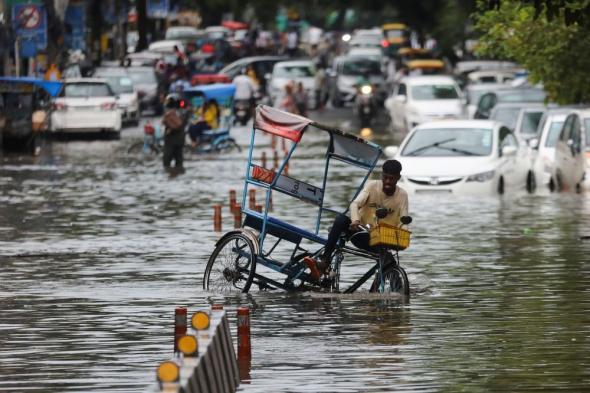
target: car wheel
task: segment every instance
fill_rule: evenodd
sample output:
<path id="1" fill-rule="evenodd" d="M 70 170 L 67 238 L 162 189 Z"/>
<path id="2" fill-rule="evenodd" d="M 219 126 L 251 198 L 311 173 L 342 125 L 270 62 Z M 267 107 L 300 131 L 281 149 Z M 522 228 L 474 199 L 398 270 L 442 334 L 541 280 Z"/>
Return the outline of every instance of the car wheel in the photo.
<path id="1" fill-rule="evenodd" d="M 564 187 L 562 178 L 559 172 L 558 174 L 557 172 L 556 177 L 555 186 L 555 190 L 558 192 L 562 192 Z"/>
<path id="2" fill-rule="evenodd" d="M 342 107 L 342 101 L 339 96 L 339 93 L 336 91 L 335 90 L 332 96 L 332 101 L 331 99 L 332 104 L 335 108 L 339 108 Z"/>
<path id="3" fill-rule="evenodd" d="M 575 189 L 576 193 L 580 194 L 582 190 L 582 188 L 580 183 L 577 183 Z"/>
<path id="4" fill-rule="evenodd" d="M 533 193 L 535 191 L 536 187 L 536 180 L 534 175 L 532 172 L 528 172 L 526 184 L 526 188 L 529 193 Z"/>
<path id="5" fill-rule="evenodd" d="M 505 188 L 504 181 L 503 177 L 500 177 L 498 184 L 497 190 L 498 194 L 503 195 L 505 191 Z"/>

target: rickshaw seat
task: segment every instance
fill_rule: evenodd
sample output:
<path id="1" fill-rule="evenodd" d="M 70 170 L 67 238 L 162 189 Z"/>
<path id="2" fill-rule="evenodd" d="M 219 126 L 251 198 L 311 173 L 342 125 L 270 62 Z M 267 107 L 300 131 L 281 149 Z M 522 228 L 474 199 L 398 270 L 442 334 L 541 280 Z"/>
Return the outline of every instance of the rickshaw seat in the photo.
<path id="1" fill-rule="evenodd" d="M 267 222 L 266 233 L 281 239 L 283 239 L 296 244 L 299 244 L 303 238 L 307 239 L 325 246 L 327 239 L 314 233 L 290 224 L 271 216 L 267 216 Z M 244 226 L 247 226 L 261 232 L 263 223 L 263 214 L 251 211 L 245 212 Z"/>

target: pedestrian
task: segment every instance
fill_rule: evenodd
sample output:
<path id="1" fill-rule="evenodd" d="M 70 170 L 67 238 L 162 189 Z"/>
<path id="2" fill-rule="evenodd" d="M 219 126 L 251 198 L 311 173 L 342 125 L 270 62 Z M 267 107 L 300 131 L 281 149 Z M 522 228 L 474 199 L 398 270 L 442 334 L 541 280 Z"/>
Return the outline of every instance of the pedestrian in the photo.
<path id="1" fill-rule="evenodd" d="M 294 99 L 298 114 L 302 116 L 307 116 L 307 107 L 308 97 L 305 89 L 302 82 L 298 82 L 295 89 L 294 94 Z"/>
<path id="2" fill-rule="evenodd" d="M 296 56 L 298 51 L 298 36 L 297 32 L 293 29 L 288 32 L 287 37 L 287 50 L 288 56 L 292 58 Z"/>
<path id="3" fill-rule="evenodd" d="M 59 69 L 55 63 L 51 63 L 45 73 L 44 78 L 45 80 L 50 81 L 57 81 L 61 79 L 61 74 Z"/>
<path id="4" fill-rule="evenodd" d="M 279 109 L 288 112 L 293 113 L 297 113 L 297 107 L 294 99 L 293 84 L 290 82 L 285 85 L 284 90 L 284 95 L 279 103 Z"/>
<path id="5" fill-rule="evenodd" d="M 181 106 L 182 101 L 179 95 L 175 93 L 171 93 L 166 98 L 164 103 L 166 110 L 163 116 L 162 122 L 165 128 L 164 136 L 163 165 L 166 170 L 170 170 L 172 161 L 175 161 L 175 169 L 183 171 L 183 151 L 185 136 L 185 129 L 187 122 L 187 113 Z"/>

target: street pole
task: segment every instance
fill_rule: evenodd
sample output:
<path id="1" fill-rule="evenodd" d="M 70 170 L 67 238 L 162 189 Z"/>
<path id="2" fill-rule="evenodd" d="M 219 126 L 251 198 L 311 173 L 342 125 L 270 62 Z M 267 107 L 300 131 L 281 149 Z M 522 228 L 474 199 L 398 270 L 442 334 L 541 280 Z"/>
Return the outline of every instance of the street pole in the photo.
<path id="1" fill-rule="evenodd" d="M 15 76 L 18 77 L 20 76 L 20 39 L 19 37 L 15 37 L 15 42 L 14 46 L 15 54 Z"/>

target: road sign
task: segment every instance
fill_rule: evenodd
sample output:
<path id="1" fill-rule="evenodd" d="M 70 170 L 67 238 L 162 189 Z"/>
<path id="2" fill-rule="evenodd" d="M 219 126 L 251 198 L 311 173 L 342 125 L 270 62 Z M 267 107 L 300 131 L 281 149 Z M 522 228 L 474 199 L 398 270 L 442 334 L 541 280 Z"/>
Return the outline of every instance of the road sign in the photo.
<path id="1" fill-rule="evenodd" d="M 23 49 L 23 56 L 30 57 L 34 56 L 36 51 L 46 49 L 47 45 L 47 16 L 44 6 L 39 4 L 14 4 L 12 12 L 12 24 L 15 35 L 20 41 Z"/>
<path id="2" fill-rule="evenodd" d="M 150 18 L 166 18 L 169 13 L 169 0 L 148 0 L 146 6 L 147 16 Z"/>

